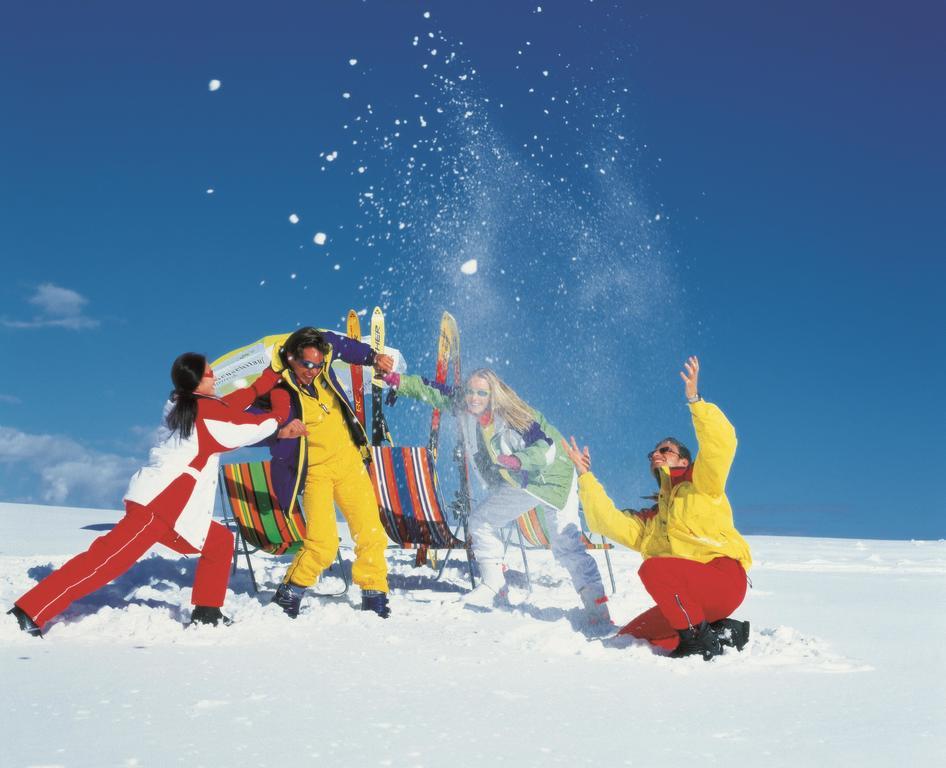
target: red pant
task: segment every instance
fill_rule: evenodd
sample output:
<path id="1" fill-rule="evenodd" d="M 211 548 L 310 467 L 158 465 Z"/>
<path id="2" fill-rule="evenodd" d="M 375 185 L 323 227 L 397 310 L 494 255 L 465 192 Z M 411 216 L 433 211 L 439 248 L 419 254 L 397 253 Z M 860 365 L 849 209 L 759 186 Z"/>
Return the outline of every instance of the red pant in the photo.
<path id="1" fill-rule="evenodd" d="M 640 578 L 657 605 L 641 614 L 620 630 L 620 634 L 628 634 L 669 650 L 676 648 L 679 638 L 677 631 L 698 625 L 704 620 L 711 623 L 730 616 L 744 600 L 747 586 L 746 572 L 738 561 L 727 557 L 717 558 L 707 563 L 672 557 L 654 557 L 644 561 L 639 571 Z"/>
<path id="2" fill-rule="evenodd" d="M 125 515 L 111 531 L 94 540 L 88 550 L 72 558 L 16 601 L 16 605 L 41 626 L 67 608 L 70 604 L 100 588 L 127 571 L 155 544 L 160 543 L 182 554 L 194 554 L 199 551 L 177 535 L 167 523 L 156 516 L 150 509 L 127 501 Z M 227 588 L 233 551 L 233 536 L 225 526 L 217 522 L 212 522 L 198 561 L 192 593 L 192 604 L 213 607 L 222 607 Z"/>

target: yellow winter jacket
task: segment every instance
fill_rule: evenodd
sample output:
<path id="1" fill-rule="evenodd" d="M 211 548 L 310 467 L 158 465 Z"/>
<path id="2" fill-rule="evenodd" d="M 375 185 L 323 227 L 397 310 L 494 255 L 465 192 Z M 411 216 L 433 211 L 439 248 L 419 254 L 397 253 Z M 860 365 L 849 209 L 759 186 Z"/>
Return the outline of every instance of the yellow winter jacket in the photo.
<path id="1" fill-rule="evenodd" d="M 673 479 L 667 467 L 661 468 L 659 497 L 656 510 L 624 511 L 618 509 L 595 477 L 589 472 L 579 476 L 579 494 L 590 529 L 641 553 L 645 557 L 678 557 L 705 563 L 721 556 L 737 559 L 748 572 L 752 562 L 748 544 L 734 527 L 731 507 L 725 493 L 725 484 L 735 453 L 737 442 L 734 428 L 717 406 L 703 400 L 689 405 L 699 447 L 698 455 L 682 478 Z"/>

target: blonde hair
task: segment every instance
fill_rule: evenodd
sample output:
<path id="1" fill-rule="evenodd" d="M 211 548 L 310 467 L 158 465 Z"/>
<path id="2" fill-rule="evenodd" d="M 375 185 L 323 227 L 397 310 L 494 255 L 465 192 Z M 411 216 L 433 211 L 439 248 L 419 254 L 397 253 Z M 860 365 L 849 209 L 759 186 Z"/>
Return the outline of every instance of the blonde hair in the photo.
<path id="1" fill-rule="evenodd" d="M 467 386 L 473 377 L 479 377 L 487 381 L 490 397 L 490 405 L 492 410 L 502 416 L 504 420 L 518 432 L 523 435 L 528 431 L 535 419 L 532 409 L 517 395 L 513 389 L 503 382 L 493 370 L 488 368 L 480 368 L 473 371 L 467 378 Z"/>

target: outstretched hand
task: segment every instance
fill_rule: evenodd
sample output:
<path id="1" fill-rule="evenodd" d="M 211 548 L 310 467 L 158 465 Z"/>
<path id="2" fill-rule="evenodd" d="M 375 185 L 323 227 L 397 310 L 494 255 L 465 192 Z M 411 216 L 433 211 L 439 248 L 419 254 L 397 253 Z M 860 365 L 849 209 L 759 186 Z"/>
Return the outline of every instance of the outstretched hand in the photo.
<path id="1" fill-rule="evenodd" d="M 573 436 L 571 438 L 571 445 L 562 437 L 562 444 L 569 458 L 575 466 L 578 476 L 590 471 L 591 459 L 589 449 L 586 445 L 582 452 L 579 448 Z"/>
<path id="2" fill-rule="evenodd" d="M 685 384 L 685 395 L 688 400 L 693 400 L 697 398 L 699 392 L 698 388 L 699 362 L 697 356 L 690 356 L 684 364 L 685 372 L 681 370 L 680 375 Z"/>
<path id="3" fill-rule="evenodd" d="M 373 366 L 375 370 L 384 373 L 390 373 L 394 367 L 394 360 L 391 356 L 381 353 L 376 355 Z"/>

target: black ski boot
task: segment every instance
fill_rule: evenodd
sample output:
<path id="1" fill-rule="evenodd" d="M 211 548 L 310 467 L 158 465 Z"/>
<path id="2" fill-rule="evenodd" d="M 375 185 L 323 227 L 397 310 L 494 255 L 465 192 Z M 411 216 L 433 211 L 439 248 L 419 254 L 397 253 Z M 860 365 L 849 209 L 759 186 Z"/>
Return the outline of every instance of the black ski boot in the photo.
<path id="1" fill-rule="evenodd" d="M 19 629 L 31 636 L 38 637 L 43 637 L 42 632 L 40 627 L 18 606 L 14 605 L 6 614 L 13 615 L 16 619 L 18 623 Z"/>
<path id="2" fill-rule="evenodd" d="M 362 590 L 362 611 L 373 611 L 381 617 L 386 619 L 390 616 L 391 612 L 388 602 L 388 597 L 386 593 L 378 590 Z"/>
<path id="3" fill-rule="evenodd" d="M 722 654 L 719 638 L 707 622 L 703 620 L 698 627 L 693 627 L 683 630 L 677 630 L 680 637 L 679 645 L 670 655 L 674 658 L 679 658 L 700 653 L 705 661 L 709 661 L 714 657 Z"/>
<path id="4" fill-rule="evenodd" d="M 710 626 L 717 635 L 721 645 L 727 647 L 734 647 L 741 652 L 747 643 L 749 638 L 750 630 L 750 623 L 747 621 L 741 621 L 727 618 L 713 623 Z"/>
<path id="5" fill-rule="evenodd" d="M 280 585 L 277 589 L 272 601 L 281 608 L 289 618 L 294 619 L 297 617 L 300 611 L 301 601 L 305 591 L 304 587 L 292 584 L 287 582 Z"/>
<path id="6" fill-rule="evenodd" d="M 217 626 L 221 623 L 225 626 L 230 626 L 234 621 L 230 618 L 223 615 L 219 607 L 198 606 L 192 610 L 190 623 Z"/>

